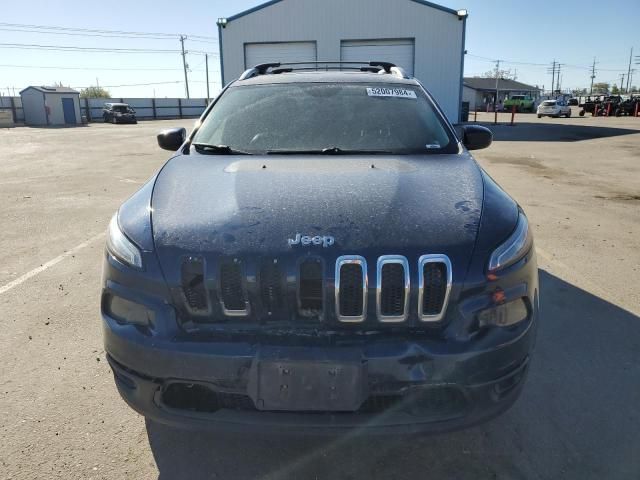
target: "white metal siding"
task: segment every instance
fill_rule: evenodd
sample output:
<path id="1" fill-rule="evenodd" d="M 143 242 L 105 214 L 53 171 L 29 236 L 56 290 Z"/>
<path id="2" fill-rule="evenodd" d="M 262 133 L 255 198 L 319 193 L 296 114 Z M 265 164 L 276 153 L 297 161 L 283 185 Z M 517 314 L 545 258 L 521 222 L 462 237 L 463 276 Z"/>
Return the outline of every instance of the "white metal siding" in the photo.
<path id="1" fill-rule="evenodd" d="M 62 101 L 63 98 L 68 98 L 73 99 L 76 119 L 76 124 L 81 124 L 81 115 L 79 105 L 79 97 L 77 94 L 63 93 L 45 93 L 46 103 L 50 108 L 49 123 L 51 125 L 65 125 L 64 115 Z"/>
<path id="2" fill-rule="evenodd" d="M 372 60 L 390 62 L 402 67 L 410 75 L 414 74 L 414 39 L 400 39 L 396 40 L 382 39 L 375 40 L 355 40 L 341 42 L 341 61 L 368 61 Z"/>
<path id="3" fill-rule="evenodd" d="M 47 121 L 45 111 L 45 106 L 43 93 L 34 89 L 27 89 L 21 93 L 22 104 L 24 109 L 25 121 L 26 125 L 46 125 Z"/>
<path id="4" fill-rule="evenodd" d="M 245 68 L 249 68 L 262 63 L 279 62 L 292 62 L 317 61 L 317 51 L 315 42 L 281 42 L 279 43 L 247 43 L 244 50 L 245 58 Z"/>
<path id="5" fill-rule="evenodd" d="M 342 41 L 370 39 L 414 39 L 415 45 L 414 74 L 434 96 L 450 120 L 457 121 L 458 117 L 460 96 L 464 22 L 454 14 L 410 0 L 284 0 L 230 21 L 221 29 L 224 82 L 228 83 L 238 77 L 245 68 L 244 45 L 248 43 L 271 42 L 317 41 L 317 59 L 324 61 L 340 61 Z"/>

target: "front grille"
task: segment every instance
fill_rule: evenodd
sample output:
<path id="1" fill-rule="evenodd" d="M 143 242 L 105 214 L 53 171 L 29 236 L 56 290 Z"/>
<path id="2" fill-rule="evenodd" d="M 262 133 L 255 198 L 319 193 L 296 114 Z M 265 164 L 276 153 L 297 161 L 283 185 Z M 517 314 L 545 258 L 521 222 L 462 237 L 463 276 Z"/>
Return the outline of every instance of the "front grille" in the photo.
<path id="1" fill-rule="evenodd" d="M 312 327 L 311 322 L 329 325 L 339 323 L 402 323 L 409 326 L 422 322 L 438 322 L 444 318 L 452 285 L 452 267 L 447 255 L 431 254 L 420 257 L 416 272 L 405 256 L 385 255 L 378 257 L 374 277 L 373 292 L 369 293 L 367 260 L 363 257 L 353 255 L 337 257 L 332 285 L 327 273 L 323 259 L 308 257 L 301 259 L 279 258 L 246 259 L 189 257 L 181 263 L 180 287 L 183 294 L 184 307 L 181 311 L 186 321 L 201 323 L 213 323 L 244 316 L 243 323 L 294 322 L 301 326 Z M 325 300 L 332 291 L 335 304 L 327 309 Z M 374 311 L 368 314 L 368 298 L 375 302 Z M 412 289 L 412 274 L 418 278 L 418 285 Z M 210 279 L 205 273 L 211 272 Z"/>
<path id="2" fill-rule="evenodd" d="M 364 414 L 379 414 L 391 411 L 406 412 L 421 416 L 428 416 L 434 419 L 444 419 L 463 415 L 468 407 L 468 402 L 462 390 L 455 386 L 435 386 L 414 390 L 404 394 L 370 395 L 355 412 L 332 412 L 336 416 L 347 415 L 355 413 Z M 253 401 L 248 395 L 241 393 L 230 393 L 217 391 L 205 384 L 191 384 L 179 382 L 173 382 L 163 387 L 161 397 L 162 404 L 169 408 L 206 414 L 211 414 L 223 409 L 242 411 L 257 411 Z M 325 412 L 308 412 L 308 414 L 323 415 Z M 277 412 L 281 414 L 287 412 Z"/>
<path id="3" fill-rule="evenodd" d="M 408 262 L 406 258 L 401 256 L 383 256 L 378 259 L 377 274 L 377 310 L 379 321 L 388 322 L 401 322 L 406 320 L 408 312 L 408 298 L 410 291 L 409 268 Z"/>
<path id="4" fill-rule="evenodd" d="M 446 306 L 451 285 L 451 266 L 449 260 L 446 256 L 438 255 L 426 255 L 420 258 L 419 264 L 420 286 L 419 307 L 421 320 L 426 321 L 438 321 L 444 317 Z"/>
<path id="5" fill-rule="evenodd" d="M 195 313 L 201 313 L 208 311 L 208 297 L 204 282 L 204 263 L 201 257 L 189 257 L 182 263 L 181 272 L 181 278 L 182 288 L 188 309 Z"/>
<path id="6" fill-rule="evenodd" d="M 243 284 L 242 267 L 238 260 L 231 263 L 223 263 L 220 269 L 220 278 L 221 300 L 225 314 L 230 316 L 239 315 L 247 315 L 248 311 L 246 299 L 246 295 Z"/>
<path id="7" fill-rule="evenodd" d="M 299 273 L 299 289 L 298 293 L 299 299 L 299 312 L 302 317 L 318 317 L 322 314 L 323 308 L 323 267 L 321 262 L 316 259 L 307 259 L 300 264 Z"/>
<path id="8" fill-rule="evenodd" d="M 284 295 L 283 280 L 281 270 L 277 260 L 264 263 L 260 271 L 260 289 L 262 305 L 268 315 L 270 315 L 282 308 L 284 302 L 283 293 Z"/>
<path id="9" fill-rule="evenodd" d="M 343 322 L 360 322 L 364 320 L 366 313 L 366 305 L 367 283 L 366 261 L 364 258 L 356 256 L 346 256 L 339 258 L 336 264 L 336 306 L 338 319 Z"/>

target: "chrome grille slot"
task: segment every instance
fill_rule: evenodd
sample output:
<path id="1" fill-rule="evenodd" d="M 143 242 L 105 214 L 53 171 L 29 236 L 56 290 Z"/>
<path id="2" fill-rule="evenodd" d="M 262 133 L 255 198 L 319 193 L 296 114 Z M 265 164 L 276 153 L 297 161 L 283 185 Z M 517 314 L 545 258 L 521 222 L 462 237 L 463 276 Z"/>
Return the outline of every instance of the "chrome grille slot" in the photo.
<path id="1" fill-rule="evenodd" d="M 338 258 L 336 262 L 335 287 L 336 303 L 336 312 L 338 319 L 342 322 L 363 322 L 366 316 L 367 300 L 367 268 L 366 261 L 363 257 L 357 256 L 344 256 Z"/>
<path id="2" fill-rule="evenodd" d="M 445 315 L 452 282 L 452 277 L 451 264 L 448 257 L 444 255 L 423 255 L 419 261 L 419 313 L 421 321 L 430 322 L 440 321 Z"/>
<path id="3" fill-rule="evenodd" d="M 409 267 L 406 257 L 395 255 L 379 257 L 377 265 L 377 287 L 376 294 L 378 319 L 382 322 L 402 322 L 406 320 L 408 315 L 408 305 L 410 288 Z"/>
<path id="4" fill-rule="evenodd" d="M 262 306 L 269 315 L 276 311 L 280 310 L 283 306 L 283 297 L 284 291 L 282 273 L 279 265 L 276 259 L 263 263 L 260 272 L 260 291 Z"/>
<path id="5" fill-rule="evenodd" d="M 202 258 L 196 257 L 189 257 L 181 264 L 181 283 L 182 291 L 184 295 L 187 307 L 192 313 L 204 313 L 209 310 L 208 297 L 204 281 L 204 263 Z"/>
<path id="6" fill-rule="evenodd" d="M 304 317 L 319 317 L 323 311 L 323 267 L 321 262 L 316 259 L 306 259 L 300 264 L 299 273 L 299 288 L 298 292 L 299 314 Z"/>
<path id="7" fill-rule="evenodd" d="M 228 316 L 246 316 L 249 312 L 249 305 L 246 299 L 246 292 L 244 287 L 243 278 L 242 265 L 237 260 L 232 263 L 223 263 L 220 268 L 220 287 L 221 301 L 224 314 Z"/>

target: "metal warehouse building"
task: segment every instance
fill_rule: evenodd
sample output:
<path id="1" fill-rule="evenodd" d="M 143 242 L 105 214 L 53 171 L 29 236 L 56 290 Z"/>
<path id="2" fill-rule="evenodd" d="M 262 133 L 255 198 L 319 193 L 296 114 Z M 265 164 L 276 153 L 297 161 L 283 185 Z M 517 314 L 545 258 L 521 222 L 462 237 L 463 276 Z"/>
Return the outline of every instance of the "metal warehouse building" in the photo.
<path id="1" fill-rule="evenodd" d="M 274 0 L 228 18 L 218 19 L 222 84 L 235 80 L 245 69 L 260 63 L 294 61 L 387 61 L 395 63 L 420 80 L 435 97 L 451 121 L 459 121 L 462 96 L 465 34 L 467 10 L 454 10 L 422 0 Z"/>

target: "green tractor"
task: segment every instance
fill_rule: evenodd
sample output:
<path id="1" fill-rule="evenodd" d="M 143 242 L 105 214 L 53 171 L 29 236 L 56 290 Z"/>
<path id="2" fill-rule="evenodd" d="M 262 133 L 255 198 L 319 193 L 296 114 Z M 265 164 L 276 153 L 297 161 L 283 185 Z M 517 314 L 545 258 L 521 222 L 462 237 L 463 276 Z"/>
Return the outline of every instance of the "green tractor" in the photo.
<path id="1" fill-rule="evenodd" d="M 515 105 L 517 113 L 526 112 L 535 112 L 535 103 L 532 97 L 525 95 L 512 95 L 509 99 L 505 100 L 504 105 L 504 110 L 507 112 L 513 111 L 512 110 Z"/>

